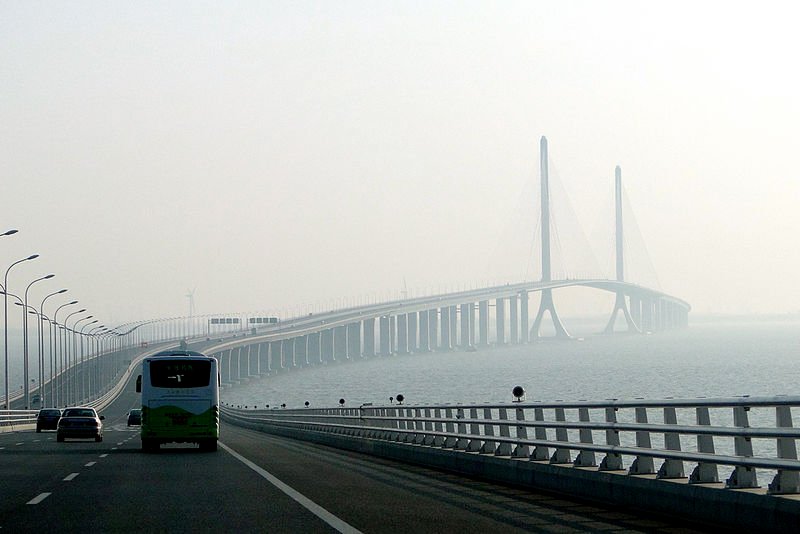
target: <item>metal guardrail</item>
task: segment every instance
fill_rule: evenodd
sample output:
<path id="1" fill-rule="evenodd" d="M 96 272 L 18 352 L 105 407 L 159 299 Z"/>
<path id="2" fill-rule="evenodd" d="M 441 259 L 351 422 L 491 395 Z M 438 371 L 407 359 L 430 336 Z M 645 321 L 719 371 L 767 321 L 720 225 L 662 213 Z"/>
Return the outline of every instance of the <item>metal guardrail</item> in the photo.
<path id="1" fill-rule="evenodd" d="M 22 425 L 35 425 L 38 412 L 38 410 L 0 410 L 0 429 L 6 430 Z"/>
<path id="2" fill-rule="evenodd" d="M 732 468 L 724 487 L 731 489 L 759 487 L 756 470 L 764 470 L 773 476 L 767 492 L 773 494 L 800 494 L 800 462 L 797 458 L 796 440 L 800 438 L 800 431 L 793 423 L 792 408 L 800 408 L 800 397 L 796 396 L 702 399 L 626 400 L 464 405 L 379 406 L 363 405 L 357 408 L 295 409 L 256 409 L 252 407 L 223 406 L 222 413 L 229 422 L 281 427 L 310 432 L 334 433 L 362 439 L 381 440 L 483 455 L 596 469 L 600 471 L 625 471 L 629 475 L 654 475 L 662 480 L 686 478 L 686 463 L 692 468 L 688 478 L 690 484 L 719 483 L 719 466 Z"/>

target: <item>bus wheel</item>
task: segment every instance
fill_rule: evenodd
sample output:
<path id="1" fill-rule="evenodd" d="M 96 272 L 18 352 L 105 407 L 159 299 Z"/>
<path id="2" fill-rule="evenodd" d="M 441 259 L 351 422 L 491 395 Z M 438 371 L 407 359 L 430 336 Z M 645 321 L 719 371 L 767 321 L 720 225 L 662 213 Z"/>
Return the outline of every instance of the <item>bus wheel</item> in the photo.
<path id="1" fill-rule="evenodd" d="M 150 439 L 142 439 L 142 450 L 145 452 L 156 452 L 159 448 L 159 444 L 157 441 Z"/>

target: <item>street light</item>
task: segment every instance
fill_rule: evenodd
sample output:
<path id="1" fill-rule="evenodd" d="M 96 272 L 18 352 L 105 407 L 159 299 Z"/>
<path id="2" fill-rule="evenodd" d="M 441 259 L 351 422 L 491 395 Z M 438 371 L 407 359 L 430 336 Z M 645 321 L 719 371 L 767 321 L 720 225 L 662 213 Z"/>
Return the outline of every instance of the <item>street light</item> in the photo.
<path id="1" fill-rule="evenodd" d="M 57 313 L 64 307 L 76 304 L 79 302 L 76 300 L 73 301 L 59 306 L 54 313 L 53 317 L 52 326 L 56 336 L 56 341 L 54 345 L 56 352 L 56 359 L 55 357 L 56 366 L 58 366 L 58 355 L 60 344 L 60 337 L 58 333 Z M 63 385 L 63 348 L 61 351 L 61 363 L 62 363 L 60 371 L 54 378 L 58 378 L 57 390 L 56 392 L 57 402 L 54 406 L 60 405 L 64 398 Z"/>
<path id="2" fill-rule="evenodd" d="M 28 314 L 24 314 L 23 327 L 23 339 L 24 345 L 23 356 L 24 378 L 24 396 L 26 409 L 30 408 L 29 397 L 29 360 L 28 349 L 29 351 L 28 341 L 27 318 Z M 38 278 L 30 282 L 26 288 L 24 295 L 24 305 L 28 307 L 28 291 L 33 284 L 40 281 L 50 279 L 54 277 L 54 274 L 48 274 L 48 275 Z M 41 381 L 40 383 L 40 391 L 41 389 Z"/>
<path id="3" fill-rule="evenodd" d="M 64 319 L 63 328 L 64 326 L 64 336 L 65 358 L 66 368 L 68 383 L 66 388 L 71 394 L 74 386 L 72 382 L 73 377 L 72 376 L 70 362 L 69 339 L 69 328 L 67 327 L 67 323 L 70 317 L 77 314 L 85 312 L 87 310 L 84 308 L 71 313 Z M 73 400 L 73 396 L 69 395 L 70 402 Z"/>
<path id="4" fill-rule="evenodd" d="M 81 377 L 81 399 L 84 400 L 87 398 L 86 391 L 86 366 L 84 358 L 84 330 L 91 325 L 100 322 L 96 319 L 82 326 L 80 332 L 81 356 L 81 363 L 80 367 Z"/>
<path id="5" fill-rule="evenodd" d="M 45 320 L 44 307 L 46 300 L 55 295 L 69 291 L 65 288 L 49 294 L 42 300 L 40 307 L 41 319 L 39 323 L 39 348 L 40 370 L 40 389 L 44 383 L 44 333 L 41 322 Z M 50 406 L 55 407 L 54 400 L 53 389 L 54 385 L 53 364 L 52 324 L 48 318 L 47 320 L 50 322 L 48 330 L 49 332 L 49 344 L 50 378 L 49 382 L 50 388 Z"/>
<path id="6" fill-rule="evenodd" d="M 78 400 L 83 403 L 83 389 L 81 386 L 81 397 L 79 398 L 77 394 L 79 389 L 78 384 L 78 374 L 80 373 L 82 378 L 84 370 L 82 365 L 83 363 L 83 342 L 81 334 L 77 329 L 78 324 L 85 320 L 92 319 L 94 315 L 89 315 L 89 316 L 77 319 L 73 325 L 73 338 L 74 360 L 75 362 L 73 374 L 74 378 L 74 388 L 76 393 L 75 398 L 77 404 Z M 78 366 L 78 352 L 76 344 L 80 343 L 80 359 L 81 367 Z M 81 377 L 81 384 L 83 380 Z"/>
<path id="7" fill-rule="evenodd" d="M 9 398 L 9 384 L 8 361 L 8 310 L 7 305 L 8 275 L 10 270 L 16 265 L 23 262 L 35 259 L 40 256 L 38 254 L 34 254 L 26 258 L 21 259 L 11 264 L 7 269 L 5 273 L 3 285 L 4 301 L 4 358 L 5 388 L 5 405 L 6 409 L 10 409 Z M 17 232 L 16 231 L 9 230 L 3 235 L 9 235 Z"/>

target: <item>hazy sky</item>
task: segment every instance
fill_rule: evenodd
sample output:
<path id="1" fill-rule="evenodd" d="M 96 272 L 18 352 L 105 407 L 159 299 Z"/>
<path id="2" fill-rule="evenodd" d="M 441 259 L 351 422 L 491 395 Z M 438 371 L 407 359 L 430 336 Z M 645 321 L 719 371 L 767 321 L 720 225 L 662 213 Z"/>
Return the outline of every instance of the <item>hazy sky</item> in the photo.
<path id="1" fill-rule="evenodd" d="M 535 277 L 539 267 L 526 265 L 534 244 L 539 137 L 548 136 L 553 171 L 564 187 L 587 234 L 608 242 L 601 265 L 611 266 L 613 167 L 621 164 L 626 190 L 663 289 L 692 303 L 696 312 L 788 312 L 800 309 L 797 279 L 800 267 L 797 161 L 800 144 L 797 8 L 793 2 L 338 2 L 81 2 L 4 1 L 0 2 L 0 165 L 3 203 L 0 230 L 19 228 L 20 234 L 0 238 L 2 268 L 33 252 L 42 257 L 10 271 L 9 290 L 22 294 L 28 281 L 53 271 L 57 277 L 30 288 L 32 302 L 61 287 L 108 324 L 188 313 L 187 291 L 195 288 L 196 313 L 294 309 L 301 305 L 330 306 L 339 298 L 358 299 L 397 296 L 404 285 L 414 293 Z M 573 264 L 564 271 L 579 275 L 590 268 Z M 68 300 L 51 299 L 45 312 Z M 564 231 L 559 240 L 578 242 Z"/>

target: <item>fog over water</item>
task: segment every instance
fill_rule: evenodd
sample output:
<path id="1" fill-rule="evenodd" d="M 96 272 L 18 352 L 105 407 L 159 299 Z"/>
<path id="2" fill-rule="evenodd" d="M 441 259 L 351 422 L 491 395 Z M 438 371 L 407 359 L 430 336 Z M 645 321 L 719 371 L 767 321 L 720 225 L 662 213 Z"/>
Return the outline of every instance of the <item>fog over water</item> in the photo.
<path id="1" fill-rule="evenodd" d="M 527 390 L 527 400 L 598 400 L 610 398 L 646 398 L 796 394 L 800 376 L 800 317 L 794 316 L 776 320 L 730 319 L 701 322 L 683 330 L 646 335 L 586 336 L 583 341 L 553 341 L 467 352 L 462 351 L 378 357 L 359 362 L 335 364 L 285 372 L 223 390 L 221 401 L 232 404 L 301 407 L 306 400 L 316 407 L 336 406 L 342 397 L 350 407 L 369 402 L 383 405 L 400 392 L 410 404 L 511 402 L 511 388 L 520 384 Z M 586 333 L 597 331 L 601 324 L 588 321 L 581 325 Z"/>

